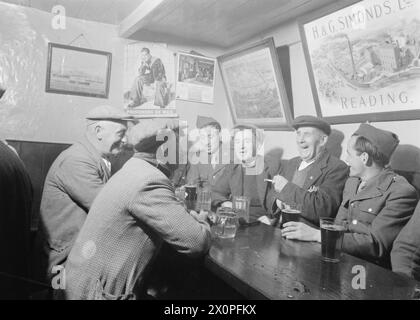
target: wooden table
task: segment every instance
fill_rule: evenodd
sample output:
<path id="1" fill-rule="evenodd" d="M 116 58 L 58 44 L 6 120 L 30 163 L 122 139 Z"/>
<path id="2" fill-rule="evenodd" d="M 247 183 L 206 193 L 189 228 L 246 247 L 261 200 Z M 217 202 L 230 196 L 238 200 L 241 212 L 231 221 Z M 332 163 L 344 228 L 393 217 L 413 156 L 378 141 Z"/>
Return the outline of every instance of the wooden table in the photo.
<path id="1" fill-rule="evenodd" d="M 205 262 L 205 266 L 246 297 L 250 299 L 391 299 L 412 299 L 420 294 L 415 290 L 416 284 L 420 290 L 420 283 L 368 262 L 343 253 L 340 263 L 328 263 L 321 260 L 321 245 L 317 243 L 288 240 L 282 237 L 280 230 L 263 224 L 253 226 L 239 228 L 235 239 L 215 239 Z M 354 289 L 351 284 L 356 274 L 351 272 L 354 266 L 362 266 L 366 272 L 366 289 Z"/>

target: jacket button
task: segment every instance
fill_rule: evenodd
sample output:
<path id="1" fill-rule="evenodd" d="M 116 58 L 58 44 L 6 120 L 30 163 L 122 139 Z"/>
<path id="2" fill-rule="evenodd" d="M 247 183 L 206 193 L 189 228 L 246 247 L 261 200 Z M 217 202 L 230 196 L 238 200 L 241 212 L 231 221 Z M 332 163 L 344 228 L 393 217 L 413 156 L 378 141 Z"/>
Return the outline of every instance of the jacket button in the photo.
<path id="1" fill-rule="evenodd" d="M 352 222 L 353 225 L 356 225 L 357 224 L 357 220 L 355 218 Z"/>
<path id="2" fill-rule="evenodd" d="M 368 212 L 372 212 L 372 208 L 370 208 L 369 207 Z"/>

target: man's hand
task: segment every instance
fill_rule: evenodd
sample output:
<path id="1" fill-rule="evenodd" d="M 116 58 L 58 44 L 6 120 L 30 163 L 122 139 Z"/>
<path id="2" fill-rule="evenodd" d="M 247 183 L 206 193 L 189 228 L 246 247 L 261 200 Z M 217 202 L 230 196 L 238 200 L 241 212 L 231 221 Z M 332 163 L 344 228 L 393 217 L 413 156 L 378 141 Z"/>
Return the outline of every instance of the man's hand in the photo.
<path id="1" fill-rule="evenodd" d="M 200 222 L 207 222 L 208 212 L 203 210 L 200 211 L 200 213 L 195 212 L 197 211 L 191 210 L 189 213 L 197 220 Z"/>
<path id="2" fill-rule="evenodd" d="M 288 182 L 288 180 L 282 176 L 281 175 L 277 175 L 273 177 L 273 181 L 272 183 L 274 187 L 275 191 L 279 192 L 280 193 L 286 185 Z"/>
<path id="3" fill-rule="evenodd" d="M 321 242 L 321 234 L 320 230 L 311 227 L 301 222 L 288 222 L 283 225 L 283 229 L 281 230 L 282 236 L 288 239 L 291 239 L 305 241 L 312 241 Z"/>

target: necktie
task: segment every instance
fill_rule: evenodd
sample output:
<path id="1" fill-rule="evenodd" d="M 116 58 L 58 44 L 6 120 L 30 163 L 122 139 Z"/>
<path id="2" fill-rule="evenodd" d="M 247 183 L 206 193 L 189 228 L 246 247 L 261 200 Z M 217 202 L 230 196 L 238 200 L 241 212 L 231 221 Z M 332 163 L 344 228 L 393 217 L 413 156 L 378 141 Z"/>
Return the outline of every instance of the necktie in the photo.
<path id="1" fill-rule="evenodd" d="M 357 193 L 361 192 L 365 187 L 366 185 L 366 181 L 364 181 L 362 180 L 359 185 L 358 188 Z"/>

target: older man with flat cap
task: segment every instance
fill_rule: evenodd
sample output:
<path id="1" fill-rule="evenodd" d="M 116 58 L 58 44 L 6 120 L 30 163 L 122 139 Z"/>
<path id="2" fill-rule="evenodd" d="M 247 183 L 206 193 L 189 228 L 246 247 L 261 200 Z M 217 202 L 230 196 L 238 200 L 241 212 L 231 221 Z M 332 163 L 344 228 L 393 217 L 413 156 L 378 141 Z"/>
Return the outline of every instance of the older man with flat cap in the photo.
<path id="1" fill-rule="evenodd" d="M 398 138 L 394 133 L 376 128 L 368 124 L 361 124 L 358 130 L 353 134 L 348 143 L 346 160 L 350 168 L 350 176 L 346 183 L 343 193 L 343 199 L 336 218 L 337 222 L 345 222 L 346 230 L 343 240 L 343 250 L 348 253 L 370 261 L 386 267 L 390 267 L 390 255 L 393 243 L 399 233 L 409 220 L 417 203 L 417 194 L 415 188 L 409 184 L 405 178 L 396 174 L 387 166 L 391 157 L 399 142 Z M 320 241 L 320 231 L 313 228 L 312 232 L 308 232 L 306 238 L 292 237 L 296 239 Z M 295 226 L 293 222 L 289 222 L 287 229 L 283 230 L 286 236 L 293 234 Z"/>
<path id="2" fill-rule="evenodd" d="M 111 164 L 108 157 L 118 152 L 126 140 L 125 136 L 127 128 L 127 114 L 111 106 L 99 106 L 90 111 L 87 116 L 86 132 L 84 138 L 61 153 L 53 163 L 47 175 L 43 191 L 40 210 L 40 223 L 39 244 L 42 254 L 43 271 L 48 279 L 52 276 L 53 267 L 64 264 L 76 237 L 85 220 L 93 201 L 111 175 Z"/>
<path id="3" fill-rule="evenodd" d="M 323 119 L 311 116 L 300 116 L 295 119 L 292 125 L 296 132 L 296 139 L 299 156 L 283 162 L 279 171 L 273 173 L 269 167 L 264 178 L 272 179 L 273 183 L 268 183 L 264 204 L 267 211 L 272 214 L 279 212 L 285 207 L 298 205 L 301 209 L 301 220 L 307 223 L 299 223 L 299 229 L 305 229 L 308 224 L 319 225 L 319 217 L 334 217 L 341 202 L 343 188 L 348 175 L 348 168 L 345 163 L 332 155 L 325 148 L 331 129 L 330 125 Z"/>
<path id="4" fill-rule="evenodd" d="M 205 253 L 209 248 L 211 236 L 206 213 L 188 212 L 175 196 L 173 187 L 169 179 L 172 167 L 156 156 L 159 147 L 164 141 L 158 141 L 157 135 L 164 135 L 172 126 L 165 123 L 165 119 L 147 119 L 128 130 L 129 142 L 134 145 L 135 154 L 110 180 L 95 199 L 84 224 L 70 253 L 66 267 L 66 299 L 93 299 L 97 300 L 118 299 L 133 299 L 142 298 L 151 264 L 165 242 L 176 251 L 188 256 L 195 256 Z"/>

